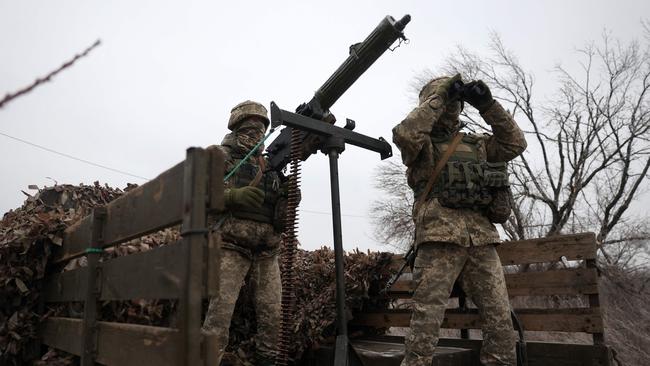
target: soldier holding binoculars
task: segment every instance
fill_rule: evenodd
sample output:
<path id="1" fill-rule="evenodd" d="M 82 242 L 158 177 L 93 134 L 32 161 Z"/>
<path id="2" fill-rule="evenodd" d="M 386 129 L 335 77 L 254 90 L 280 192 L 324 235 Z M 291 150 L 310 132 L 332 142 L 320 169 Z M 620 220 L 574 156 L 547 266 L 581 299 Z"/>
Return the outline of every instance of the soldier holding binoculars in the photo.
<path id="1" fill-rule="evenodd" d="M 413 214 L 416 230 L 414 245 L 417 253 L 414 261 L 413 276 L 416 285 L 413 297 L 414 307 L 410 324 L 411 334 L 406 337 L 406 353 L 402 366 L 430 366 L 446 307 L 454 282 L 458 279 L 463 289 L 478 307 L 482 321 L 483 343 L 480 358 L 484 365 L 516 365 L 515 341 L 509 303 L 502 266 L 495 248 L 499 241 L 499 236 L 493 223 L 504 223 L 509 216 L 511 200 L 506 163 L 522 153 L 527 145 L 523 134 L 510 114 L 495 100 L 486 84 L 480 80 L 464 84 L 459 74 L 453 77 L 435 78 L 423 87 L 419 96 L 419 103 L 393 131 L 393 140 L 400 150 L 403 162 L 407 167 L 408 183 L 414 193 L 415 201 Z M 459 117 L 464 102 L 477 109 L 484 120 L 491 127 L 493 135 L 461 133 Z"/>

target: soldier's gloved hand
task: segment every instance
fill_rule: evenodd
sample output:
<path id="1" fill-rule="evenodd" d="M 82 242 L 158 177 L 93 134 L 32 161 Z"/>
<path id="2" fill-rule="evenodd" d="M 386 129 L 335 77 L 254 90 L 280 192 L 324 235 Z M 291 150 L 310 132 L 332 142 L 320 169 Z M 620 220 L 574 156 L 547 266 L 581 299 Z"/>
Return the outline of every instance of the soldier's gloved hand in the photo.
<path id="1" fill-rule="evenodd" d="M 472 81 L 466 84 L 465 84 L 463 92 L 463 100 L 467 102 L 474 107 L 481 113 L 482 113 L 491 107 L 494 102 L 491 92 L 489 88 L 481 79 L 477 81 Z"/>
<path id="2" fill-rule="evenodd" d="M 457 82 L 462 82 L 460 74 L 456 74 L 439 85 L 435 92 L 443 101 L 445 103 L 452 101 L 458 96 L 456 91 L 454 87 Z"/>
<path id="3" fill-rule="evenodd" d="M 231 188 L 225 190 L 224 195 L 225 202 L 227 206 L 234 206 L 232 205 L 244 206 L 254 208 L 260 208 L 264 200 L 265 194 L 261 189 L 255 187 L 247 186 L 239 188 Z"/>

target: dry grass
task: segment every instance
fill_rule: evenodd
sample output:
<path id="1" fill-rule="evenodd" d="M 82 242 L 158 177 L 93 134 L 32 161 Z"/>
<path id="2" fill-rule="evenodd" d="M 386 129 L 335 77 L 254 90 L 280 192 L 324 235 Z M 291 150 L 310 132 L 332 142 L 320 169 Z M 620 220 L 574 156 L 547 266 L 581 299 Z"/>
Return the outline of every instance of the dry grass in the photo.
<path id="1" fill-rule="evenodd" d="M 630 274 L 621 272 L 614 269 L 608 269 L 602 279 L 600 290 L 603 303 L 606 328 L 605 338 L 608 344 L 613 347 L 622 365 L 650 365 L 650 307 L 650 272 Z"/>

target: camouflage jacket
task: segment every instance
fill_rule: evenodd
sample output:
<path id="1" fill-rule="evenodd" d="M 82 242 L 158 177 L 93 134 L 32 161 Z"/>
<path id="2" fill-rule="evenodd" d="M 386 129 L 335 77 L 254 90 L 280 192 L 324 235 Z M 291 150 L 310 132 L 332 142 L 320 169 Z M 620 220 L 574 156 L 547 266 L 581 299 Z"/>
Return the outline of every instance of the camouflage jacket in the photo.
<path id="1" fill-rule="evenodd" d="M 274 252 L 279 248 L 280 242 L 280 235 L 272 224 L 246 219 L 234 217 L 227 211 L 220 215 L 208 218 L 210 228 L 225 217 L 223 223 L 216 229 L 220 236 L 224 247 L 236 250 L 243 249 L 251 253 L 266 252 Z M 217 145 L 213 145 L 207 148 L 210 149 L 218 148 L 224 153 L 225 161 L 225 173 L 231 171 L 234 167 L 234 161 L 232 157 L 232 151 L 229 146 Z M 250 162 L 252 164 L 259 167 L 259 156 L 252 156 Z M 229 181 L 225 182 L 225 189 L 232 187 L 232 182 Z"/>
<path id="2" fill-rule="evenodd" d="M 483 213 L 470 209 L 448 208 L 441 206 L 436 198 L 429 198 L 419 208 L 413 207 L 413 216 L 416 228 L 415 245 L 426 242 L 451 242 L 462 246 L 483 245 L 499 242 L 499 236 L 495 227 Z M 435 124 L 444 116 L 444 106 L 438 95 L 433 95 L 409 113 L 405 119 L 393 129 L 393 141 L 400 150 L 403 162 L 407 167 L 408 184 L 412 188 L 425 185 L 432 173 L 437 162 L 437 157 L 430 137 L 430 133 Z M 494 135 L 472 135 L 478 139 L 478 149 L 480 158 L 490 162 L 506 162 L 513 159 L 524 151 L 527 145 L 523 133 L 512 117 L 496 100 L 493 105 L 481 114 L 484 120 L 491 126 Z"/>

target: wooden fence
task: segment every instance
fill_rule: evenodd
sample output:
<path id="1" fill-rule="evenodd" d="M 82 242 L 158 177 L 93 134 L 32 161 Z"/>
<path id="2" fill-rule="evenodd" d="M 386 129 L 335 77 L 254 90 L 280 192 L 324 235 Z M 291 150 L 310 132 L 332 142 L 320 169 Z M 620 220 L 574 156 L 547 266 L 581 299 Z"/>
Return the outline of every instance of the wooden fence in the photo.
<path id="1" fill-rule="evenodd" d="M 214 365 L 215 337 L 201 334 L 202 299 L 216 294 L 218 290 L 219 245 L 207 239 L 207 213 L 223 210 L 223 195 L 224 157 L 218 149 L 189 148 L 185 160 L 150 181 L 102 207 L 95 208 L 91 214 L 66 230 L 62 247 L 54 255 L 53 264 L 62 264 L 74 258 L 86 256 L 87 266 L 68 271 L 50 274 L 44 289 L 46 303 L 82 302 L 84 306 L 83 318 L 49 317 L 43 324 L 40 333 L 43 344 L 80 356 L 83 366 L 96 364 L 135 366 L 158 365 Z M 158 327 L 101 321 L 98 314 L 98 302 L 134 299 L 178 299 L 177 317 L 179 326 L 175 328 Z M 100 261 L 101 254 L 105 248 L 122 244 L 131 240 L 181 223 L 181 238 L 178 242 L 143 252 Z"/>
<path id="2" fill-rule="evenodd" d="M 599 296 L 599 273 L 596 267 L 597 249 L 594 233 L 586 233 L 520 241 L 506 242 L 496 247 L 503 266 L 549 263 L 561 263 L 555 266 L 540 266 L 527 272 L 506 273 L 505 278 L 510 298 L 560 296 L 567 299 L 574 298 L 578 301 L 568 301 L 566 305 L 531 308 L 514 308 L 525 331 L 585 333 L 592 335 L 594 345 L 581 345 L 528 342 L 528 352 L 532 365 L 611 365 L 611 350 L 604 345 L 604 327 Z M 461 330 L 461 339 L 442 339 L 439 345 L 480 349 L 480 341 L 470 340 L 468 329 L 480 329 L 481 321 L 477 310 L 463 306 L 465 300 L 463 292 L 454 291 L 450 297 L 459 297 L 458 307 L 447 309 L 442 327 Z M 409 327 L 411 310 L 390 308 L 355 314 L 352 324 L 379 328 L 392 327 Z M 410 298 L 414 285 L 408 273 L 390 289 L 389 296 L 398 299 Z M 401 263 L 401 257 L 394 259 L 394 266 L 398 267 Z"/>

